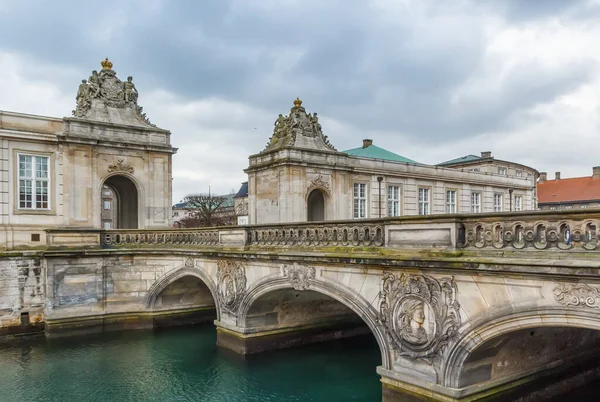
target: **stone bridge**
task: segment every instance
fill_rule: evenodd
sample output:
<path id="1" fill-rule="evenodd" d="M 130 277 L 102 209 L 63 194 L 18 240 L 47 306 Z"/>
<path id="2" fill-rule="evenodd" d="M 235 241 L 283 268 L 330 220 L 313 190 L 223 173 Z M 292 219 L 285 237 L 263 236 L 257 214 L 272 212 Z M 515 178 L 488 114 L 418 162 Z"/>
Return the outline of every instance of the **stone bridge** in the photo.
<path id="1" fill-rule="evenodd" d="M 175 230 L 47 230 L 48 246 L 42 250 L 5 253 L 0 265 L 0 323 L 0 331 L 10 334 L 28 328 L 44 329 L 47 336 L 128 328 L 145 328 L 215 320 L 218 345 L 245 354 L 372 332 L 381 350 L 381 365 L 376 368 L 383 384 L 384 400 L 406 400 L 406 395 L 425 400 L 536 400 L 580 385 L 600 375 L 597 353 L 600 349 L 600 246 L 597 229 L 600 222 L 600 211 L 561 211 L 560 215 L 544 212 L 409 217 L 389 219 Z"/>

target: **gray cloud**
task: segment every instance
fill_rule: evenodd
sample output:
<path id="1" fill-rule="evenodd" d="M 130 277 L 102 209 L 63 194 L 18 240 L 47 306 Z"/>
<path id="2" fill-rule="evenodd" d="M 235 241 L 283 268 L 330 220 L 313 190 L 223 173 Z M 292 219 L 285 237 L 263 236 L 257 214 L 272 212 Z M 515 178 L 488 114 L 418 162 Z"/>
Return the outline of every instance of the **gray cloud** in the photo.
<path id="1" fill-rule="evenodd" d="M 559 53 L 554 63 L 546 64 L 534 57 L 506 61 L 504 52 L 495 56 L 490 47 L 505 31 L 537 29 L 550 21 L 560 20 L 563 27 L 579 27 L 578 20 L 599 14 L 599 7 L 588 1 L 472 1 L 450 2 L 427 1 L 401 2 L 383 0 L 353 4 L 339 0 L 325 2 L 314 0 L 259 1 L 225 0 L 216 2 L 141 0 L 127 2 L 106 0 L 101 3 L 39 1 L 28 2 L 0 0 L 0 50 L 23 55 L 67 72 L 50 77 L 66 94 L 74 94 L 79 76 L 85 77 L 107 55 L 121 75 L 133 74 L 141 94 L 140 101 L 153 121 L 172 130 L 174 144 L 180 148 L 201 140 L 221 141 L 223 147 L 236 145 L 235 155 L 259 152 L 271 133 L 272 123 L 278 113 L 285 113 L 297 95 L 304 99 L 307 108 L 337 124 L 323 127 L 339 150 L 357 146 L 361 137 L 378 135 L 377 143 L 398 152 L 411 146 L 444 146 L 479 138 L 484 133 L 517 131 L 543 121 L 547 117 L 526 111 L 554 101 L 597 79 L 598 55 L 584 55 L 562 61 Z M 218 100 L 209 106 L 206 102 L 182 117 L 180 124 L 158 101 L 164 98 L 147 98 L 163 90 L 177 98 L 166 101 L 182 106 L 203 100 Z M 243 178 L 244 161 L 224 166 L 213 160 L 209 161 L 226 175 Z M 190 156 L 180 152 L 181 163 L 202 170 L 202 160 L 188 163 Z M 22 73 L 33 80 L 44 76 L 43 68 Z M 196 179 L 205 186 L 206 179 Z"/>

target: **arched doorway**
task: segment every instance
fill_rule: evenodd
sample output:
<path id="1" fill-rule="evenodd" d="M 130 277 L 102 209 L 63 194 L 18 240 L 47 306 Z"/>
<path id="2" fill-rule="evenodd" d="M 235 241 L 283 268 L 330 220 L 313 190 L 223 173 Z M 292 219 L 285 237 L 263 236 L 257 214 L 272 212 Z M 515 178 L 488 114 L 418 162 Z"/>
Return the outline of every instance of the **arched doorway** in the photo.
<path id="1" fill-rule="evenodd" d="M 101 212 L 102 228 L 106 230 L 111 229 L 138 229 L 138 192 L 134 183 L 127 177 L 117 175 L 111 177 L 106 180 L 102 187 L 101 200 Z"/>
<path id="2" fill-rule="evenodd" d="M 325 200 L 323 192 L 318 189 L 314 189 L 309 195 L 307 201 L 307 221 L 325 221 Z"/>

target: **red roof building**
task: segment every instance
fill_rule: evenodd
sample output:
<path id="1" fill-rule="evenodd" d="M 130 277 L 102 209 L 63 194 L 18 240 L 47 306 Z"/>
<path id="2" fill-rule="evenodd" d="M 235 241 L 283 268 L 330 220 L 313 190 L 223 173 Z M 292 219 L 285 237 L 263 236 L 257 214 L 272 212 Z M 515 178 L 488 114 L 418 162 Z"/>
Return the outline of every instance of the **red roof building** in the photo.
<path id="1" fill-rule="evenodd" d="M 547 174 L 544 172 L 540 173 L 540 177 L 537 188 L 538 196 L 538 205 L 541 210 L 556 209 L 572 209 L 577 208 L 600 207 L 600 166 L 593 168 L 593 176 L 561 179 L 560 172 L 556 172 L 555 180 L 547 180 Z"/>

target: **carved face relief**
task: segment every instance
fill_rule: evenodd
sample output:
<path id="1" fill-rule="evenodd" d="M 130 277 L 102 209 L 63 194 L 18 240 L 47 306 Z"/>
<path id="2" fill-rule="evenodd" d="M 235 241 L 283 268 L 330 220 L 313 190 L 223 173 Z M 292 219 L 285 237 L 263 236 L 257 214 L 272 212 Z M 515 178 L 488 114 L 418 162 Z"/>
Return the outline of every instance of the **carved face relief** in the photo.
<path id="1" fill-rule="evenodd" d="M 400 312 L 394 323 L 403 339 L 409 343 L 415 345 L 423 345 L 431 340 L 431 334 L 435 334 L 435 316 L 433 310 L 429 304 L 417 298 L 412 297 L 408 297 L 401 303 Z"/>
<path id="2" fill-rule="evenodd" d="M 388 272 L 383 278 L 383 289 L 380 293 L 380 305 L 379 320 L 385 327 L 394 349 L 398 352 L 398 356 L 406 356 L 423 359 L 427 361 L 441 357 L 448 343 L 457 336 L 457 331 L 460 326 L 460 315 L 457 294 L 458 290 L 453 278 L 436 279 L 430 276 L 402 274 L 398 277 Z"/>
<path id="3" fill-rule="evenodd" d="M 223 310 L 230 313 L 235 314 L 244 295 L 246 290 L 246 282 L 245 269 L 241 263 L 232 261 L 221 261 L 223 260 L 217 262 L 217 284 L 220 304 Z"/>

